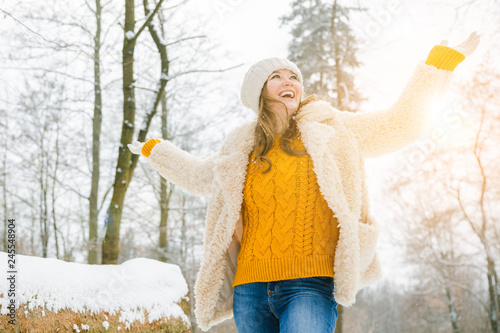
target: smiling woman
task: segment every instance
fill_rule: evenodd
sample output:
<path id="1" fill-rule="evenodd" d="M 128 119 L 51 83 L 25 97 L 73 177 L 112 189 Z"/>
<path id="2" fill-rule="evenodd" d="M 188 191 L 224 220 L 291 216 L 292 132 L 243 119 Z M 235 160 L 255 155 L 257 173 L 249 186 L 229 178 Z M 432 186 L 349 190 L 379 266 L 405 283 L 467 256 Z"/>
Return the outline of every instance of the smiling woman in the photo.
<path id="1" fill-rule="evenodd" d="M 263 160 L 269 166 L 263 173 L 268 173 L 272 165 L 272 161 L 267 155 L 278 140 L 280 148 L 290 156 L 297 156 L 307 154 L 304 149 L 294 150 L 291 146 L 292 141 L 298 138 L 299 133 L 296 120 L 294 116 L 300 108 L 317 99 L 315 95 L 306 98 L 303 92 L 303 82 L 301 71 L 294 63 L 282 58 L 268 58 L 257 63 L 250 68 L 245 76 L 241 92 L 242 101 L 244 105 L 254 110 L 258 116 L 255 132 L 256 143 L 251 157 L 260 167 Z"/>
<path id="2" fill-rule="evenodd" d="M 434 46 L 425 61 L 419 64 L 401 96 L 391 108 L 374 112 L 346 112 L 336 109 L 327 101 L 317 101 L 315 95 L 306 97 L 302 90 L 302 74 L 294 63 L 282 58 L 267 58 L 253 65 L 246 74 L 241 91 L 241 102 L 257 114 L 257 120 L 241 125 L 228 134 L 219 152 L 203 160 L 180 149 L 167 140 L 150 140 L 147 144 L 135 143 L 129 146 L 131 152 L 148 156 L 152 166 L 165 178 L 192 194 L 210 197 L 206 218 L 204 255 L 194 288 L 196 299 L 195 315 L 200 328 L 205 331 L 217 324 L 234 316 L 238 332 L 334 332 L 337 318 L 337 305 L 350 306 L 355 303 L 357 291 L 378 280 L 382 274 L 376 247 L 379 227 L 370 214 L 363 158 L 379 156 L 399 150 L 419 137 L 428 124 L 431 101 L 449 85 L 455 67 L 476 49 L 480 37 L 474 33 L 464 42 L 453 49 L 443 44 Z M 269 164 L 265 171 L 260 163 L 261 159 Z"/>
<path id="3" fill-rule="evenodd" d="M 269 107 L 273 108 L 274 112 L 285 121 L 287 122 L 298 109 L 302 95 L 302 86 L 298 79 L 298 75 L 291 71 L 286 69 L 279 69 L 270 75 L 265 85 L 266 94 L 269 99 L 277 99 L 282 103 L 277 103 L 271 101 Z M 281 122 L 275 125 L 278 125 L 277 132 L 281 134 L 285 127 Z M 287 107 L 281 107 L 283 103 Z"/>

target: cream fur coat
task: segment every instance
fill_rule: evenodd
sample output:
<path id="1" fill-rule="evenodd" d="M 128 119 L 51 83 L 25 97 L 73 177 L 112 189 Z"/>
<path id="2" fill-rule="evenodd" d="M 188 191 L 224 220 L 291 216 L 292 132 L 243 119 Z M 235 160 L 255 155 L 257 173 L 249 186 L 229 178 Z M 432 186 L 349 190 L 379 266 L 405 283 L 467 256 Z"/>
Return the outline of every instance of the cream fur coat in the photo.
<path id="1" fill-rule="evenodd" d="M 381 269 L 376 250 L 376 244 L 379 230 L 369 211 L 363 159 L 396 151 L 418 138 L 430 120 L 429 105 L 436 93 L 443 93 L 452 76 L 452 72 L 435 68 L 422 62 L 417 67 L 412 77 L 400 97 L 391 108 L 375 112 L 346 112 L 337 110 L 325 101 L 312 102 L 301 109 L 296 117 L 304 145 L 312 159 L 320 190 L 338 220 L 340 230 L 334 263 L 334 296 L 339 305 L 348 306 L 354 304 L 357 291 L 381 278 Z M 149 159 L 152 166 L 165 178 L 189 193 L 209 197 L 206 219 L 203 257 L 194 288 L 196 302 L 195 313 L 198 325 L 204 331 L 233 316 L 233 283 L 242 233 L 242 216 L 240 210 L 243 200 L 243 190 L 249 157 L 254 144 L 255 121 L 240 126 L 228 134 L 219 152 L 205 159 L 198 158 L 178 148 L 168 141 L 162 141 L 153 148 Z"/>

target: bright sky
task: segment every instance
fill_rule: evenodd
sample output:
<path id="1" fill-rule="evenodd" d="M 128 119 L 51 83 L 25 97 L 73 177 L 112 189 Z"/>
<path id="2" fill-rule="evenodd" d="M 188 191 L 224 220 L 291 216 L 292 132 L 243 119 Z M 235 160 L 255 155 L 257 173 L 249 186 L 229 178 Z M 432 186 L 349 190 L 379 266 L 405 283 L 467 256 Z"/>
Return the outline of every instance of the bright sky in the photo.
<path id="1" fill-rule="evenodd" d="M 169 317 L 180 318 L 190 327 L 189 319 L 178 304 L 188 294 L 188 287 L 179 266 L 145 258 L 137 258 L 129 260 L 119 265 L 91 265 L 74 263 L 50 258 L 44 258 L 16 255 L 16 306 L 24 305 L 30 310 L 41 308 L 55 312 L 66 309 L 70 309 L 74 312 L 83 312 L 90 311 L 95 314 L 101 311 L 120 314 L 119 322 L 123 324 L 124 331 L 131 324 L 136 321 L 145 322 L 144 311 L 147 311 L 149 322 Z M 6 252 L 0 252 L 0 266 L 3 273 L 0 282 L 0 295 L 5 296 L 0 299 L 0 314 L 5 315 L 9 313 L 7 306 L 9 302 L 8 293 L 10 282 L 6 279 L 9 275 L 7 267 L 7 256 Z M 86 329 L 82 324 L 81 330 Z M 104 321 L 103 326 L 108 324 Z"/>
<path id="2" fill-rule="evenodd" d="M 425 58 L 429 50 L 443 39 L 449 40 L 450 46 L 456 45 L 467 38 L 471 31 L 477 30 L 483 37 L 483 45 L 487 43 L 484 36 L 494 25 L 499 26 L 493 19 L 489 22 L 482 7 L 477 5 L 467 9 L 466 19 L 461 21 L 460 28 L 452 28 L 455 18 L 453 2 L 443 6 L 444 1 L 406 1 L 365 1 L 369 6 L 369 14 L 358 14 L 352 20 L 352 26 L 363 43 L 359 56 L 365 65 L 359 69 L 360 76 L 359 85 L 370 99 L 370 106 L 384 106 L 392 101 L 391 97 L 397 96 L 411 73 L 417 61 Z M 286 27 L 280 27 L 279 17 L 289 13 L 291 0 L 264 1 L 220 0 L 207 2 L 202 0 L 192 0 L 190 8 L 205 17 L 207 30 L 211 31 L 210 35 L 220 38 L 222 47 L 233 53 L 233 58 L 228 60 L 228 65 L 243 63 L 247 64 L 235 72 L 241 84 L 244 74 L 249 66 L 264 58 L 273 56 L 288 57 L 287 45 L 291 38 Z M 461 67 L 473 68 L 474 59 Z"/>

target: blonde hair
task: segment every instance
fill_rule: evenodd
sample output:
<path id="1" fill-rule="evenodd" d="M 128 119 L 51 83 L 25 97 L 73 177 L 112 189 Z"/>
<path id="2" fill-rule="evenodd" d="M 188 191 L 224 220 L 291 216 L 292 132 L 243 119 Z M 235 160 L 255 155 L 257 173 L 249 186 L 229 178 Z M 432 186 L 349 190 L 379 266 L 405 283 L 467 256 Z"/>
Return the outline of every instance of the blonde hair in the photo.
<path id="1" fill-rule="evenodd" d="M 288 109 L 285 103 L 269 95 L 266 88 L 267 82 L 266 81 L 260 95 L 259 102 L 259 109 L 257 123 L 255 130 L 255 144 L 252 152 L 255 154 L 255 159 L 260 167 L 262 167 L 261 160 L 265 161 L 269 166 L 263 173 L 269 172 L 272 166 L 270 159 L 265 156 L 275 144 L 275 135 L 278 134 L 276 126 L 279 118 L 284 126 L 286 121 L 277 115 L 270 106 L 270 103 L 278 103 L 283 105 L 288 113 Z M 306 150 L 298 151 L 293 150 L 290 144 L 293 139 L 297 137 L 299 133 L 295 117 L 291 117 L 288 126 L 282 134 L 279 143 L 281 149 L 289 155 L 295 156 L 307 154 Z M 301 101 L 295 114 L 304 106 L 316 100 L 317 96 L 313 94 Z"/>

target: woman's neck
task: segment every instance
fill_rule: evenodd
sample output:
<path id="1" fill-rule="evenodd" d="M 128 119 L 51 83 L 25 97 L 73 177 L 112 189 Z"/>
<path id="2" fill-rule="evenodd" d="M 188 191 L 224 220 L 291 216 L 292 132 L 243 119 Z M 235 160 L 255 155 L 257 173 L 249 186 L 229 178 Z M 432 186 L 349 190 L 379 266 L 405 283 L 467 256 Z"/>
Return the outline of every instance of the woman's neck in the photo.
<path id="1" fill-rule="evenodd" d="M 278 122 L 276 129 L 276 133 L 279 134 L 281 134 L 288 128 L 289 122 L 288 122 L 285 124 L 283 126 L 281 122 Z"/>

